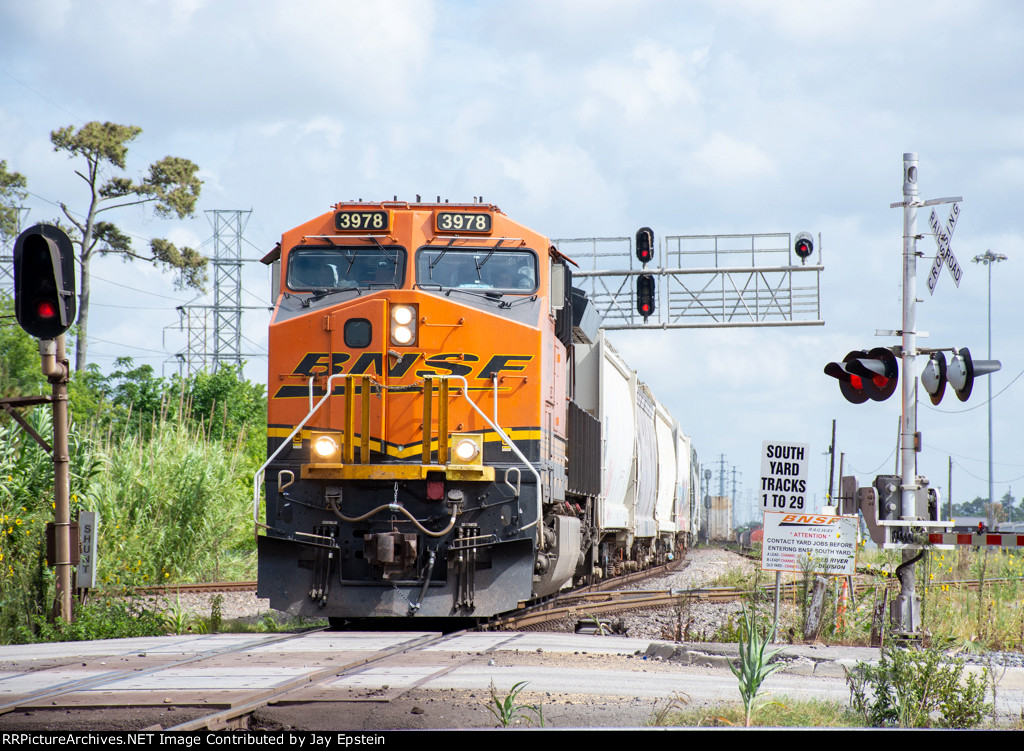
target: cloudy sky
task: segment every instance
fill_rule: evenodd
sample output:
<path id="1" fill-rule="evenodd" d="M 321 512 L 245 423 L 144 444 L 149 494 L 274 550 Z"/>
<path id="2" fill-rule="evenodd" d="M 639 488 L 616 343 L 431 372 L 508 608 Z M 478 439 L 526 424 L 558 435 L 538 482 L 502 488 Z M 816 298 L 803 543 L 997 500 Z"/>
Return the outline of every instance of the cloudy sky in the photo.
<path id="1" fill-rule="evenodd" d="M 1024 491 L 1024 451 L 1019 424 L 1024 398 L 1020 292 L 1024 271 L 1020 202 L 1024 195 L 1024 5 L 1012 1 L 951 2 L 692 0 L 349 1 L 73 0 L 0 1 L 0 159 L 29 179 L 28 223 L 56 219 L 58 202 L 84 206 L 84 186 L 65 155 L 52 152 L 50 130 L 95 120 L 137 125 L 143 129 L 128 155 L 131 175 L 167 154 L 199 163 L 204 186 L 196 218 L 170 223 L 131 209 L 117 218 L 141 248 L 155 236 L 212 251 L 210 210 L 251 210 L 244 234 L 244 256 L 259 259 L 290 228 L 349 198 L 483 197 L 519 221 L 555 238 L 632 235 L 643 224 L 663 235 L 808 231 L 822 234 L 822 327 L 613 334 L 611 339 L 691 435 L 706 465 L 734 467 L 741 499 L 759 486 L 762 440 L 805 442 L 811 446 L 810 483 L 820 504 L 828 485 L 828 448 L 833 419 L 847 468 L 867 484 L 876 473 L 894 471 L 900 399 L 851 406 L 821 368 L 851 350 L 899 343 L 874 331 L 901 328 L 902 211 L 888 206 L 902 198 L 902 154 L 919 153 L 921 198 L 965 197 L 952 245 L 964 273 L 958 289 L 945 271 L 933 297 L 923 285 L 935 251 L 930 235 L 920 241 L 918 328 L 931 334 L 920 346 L 967 346 L 981 359 L 987 354 L 988 269 L 971 260 L 989 249 L 1010 257 L 992 270 L 993 355 L 1004 363 L 993 384 L 995 496 Z M 175 306 L 213 300 L 174 290 L 173 277 L 146 265 L 107 259 L 95 262 L 89 356 L 104 369 L 126 354 L 169 375 L 186 343 Z M 954 501 L 987 495 L 987 383 L 964 405 L 950 395 L 935 409 L 926 399 L 918 414 L 924 442 L 918 469 L 946 492 L 950 459 Z M 260 306 L 270 295 L 264 266 L 245 264 L 243 305 Z M 243 349 L 265 354 L 267 313 L 245 312 Z M 266 357 L 254 356 L 245 375 L 265 381 Z M 917 226 L 927 232 L 927 209 Z"/>

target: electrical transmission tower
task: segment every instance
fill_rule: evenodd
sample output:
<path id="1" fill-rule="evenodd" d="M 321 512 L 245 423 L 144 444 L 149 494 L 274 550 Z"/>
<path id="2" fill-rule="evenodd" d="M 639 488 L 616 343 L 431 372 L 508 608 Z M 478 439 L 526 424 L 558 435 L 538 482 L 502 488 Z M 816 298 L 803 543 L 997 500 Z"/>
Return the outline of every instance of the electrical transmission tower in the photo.
<path id="1" fill-rule="evenodd" d="M 18 206 L 18 221 L 16 230 L 12 236 L 0 238 L 1 242 L 0 247 L 0 288 L 8 291 L 13 295 L 14 287 L 13 252 L 14 245 L 29 212 L 28 208 Z"/>
<path id="2" fill-rule="evenodd" d="M 233 364 L 240 370 L 242 365 L 241 354 L 241 270 L 242 266 L 241 249 L 242 233 L 252 211 L 213 210 L 205 212 L 212 217 L 211 221 L 214 231 L 214 340 L 213 364 L 215 371 L 225 364 Z"/>
<path id="3" fill-rule="evenodd" d="M 179 307 L 179 328 L 187 331 L 187 346 L 185 351 L 177 353 L 180 371 L 187 376 L 210 369 L 216 370 L 225 365 L 234 365 L 241 376 L 244 357 L 258 357 L 262 354 L 242 352 L 241 316 L 244 309 L 264 309 L 264 306 L 242 306 L 241 301 L 241 272 L 243 261 L 241 250 L 243 232 L 252 210 L 207 210 L 213 229 L 214 305 L 188 305 Z M 213 329 L 210 333 L 211 316 Z"/>

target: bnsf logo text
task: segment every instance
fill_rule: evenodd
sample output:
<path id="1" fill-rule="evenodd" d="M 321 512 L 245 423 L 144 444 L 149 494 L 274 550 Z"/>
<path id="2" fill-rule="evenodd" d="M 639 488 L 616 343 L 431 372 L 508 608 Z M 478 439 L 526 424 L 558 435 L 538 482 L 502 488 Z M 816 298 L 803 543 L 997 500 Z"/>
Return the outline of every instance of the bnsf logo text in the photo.
<path id="1" fill-rule="evenodd" d="M 517 372 L 525 370 L 534 355 L 506 354 L 490 355 L 485 361 L 475 354 L 458 352 L 437 354 L 426 357 L 420 352 L 405 352 L 399 362 L 394 357 L 388 357 L 387 378 L 400 379 L 410 374 L 417 378 L 436 375 L 454 375 L 486 381 L 503 372 Z M 339 374 L 365 375 L 384 376 L 384 354 L 377 352 L 365 352 L 354 358 L 350 353 L 340 352 L 336 353 L 310 352 L 303 356 L 293 370 L 291 374 L 308 378 Z M 274 397 L 299 396 L 307 393 L 305 386 L 296 391 L 296 387 L 283 386 Z"/>
<path id="2" fill-rule="evenodd" d="M 779 524 L 794 525 L 804 524 L 811 525 L 837 524 L 841 521 L 841 516 L 819 516 L 792 514 L 786 514 Z"/>

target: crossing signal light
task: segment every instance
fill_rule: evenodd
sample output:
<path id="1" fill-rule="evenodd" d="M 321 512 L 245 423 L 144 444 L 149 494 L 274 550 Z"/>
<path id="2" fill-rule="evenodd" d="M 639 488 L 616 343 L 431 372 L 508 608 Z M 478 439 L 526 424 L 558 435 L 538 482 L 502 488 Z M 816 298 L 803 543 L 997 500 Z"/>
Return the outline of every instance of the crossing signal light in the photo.
<path id="1" fill-rule="evenodd" d="M 922 383 L 933 405 L 938 405 L 944 396 L 947 380 L 947 365 L 945 355 L 941 352 L 934 352 L 930 356 L 920 376 Z"/>
<path id="2" fill-rule="evenodd" d="M 855 404 L 861 404 L 870 399 L 876 401 L 884 401 L 894 393 L 898 382 L 898 363 L 896 357 L 888 348 L 877 347 L 869 350 L 850 351 L 841 363 L 831 362 L 825 366 L 824 373 L 839 380 L 840 390 L 846 400 Z"/>
<path id="3" fill-rule="evenodd" d="M 74 252 L 72 244 L 65 232 L 55 226 L 38 224 L 22 232 L 16 240 L 13 254 L 15 283 L 15 312 L 17 321 L 26 332 L 39 339 L 52 339 L 64 333 L 74 322 L 76 311 L 74 273 Z"/>
<path id="4" fill-rule="evenodd" d="M 635 239 L 635 247 L 636 257 L 645 265 L 653 260 L 654 254 L 654 237 L 653 230 L 648 227 L 642 227 L 637 231 Z"/>
<path id="5" fill-rule="evenodd" d="M 944 394 L 947 381 L 959 400 L 965 402 L 971 395 L 975 378 L 981 375 L 986 375 L 1001 370 L 1001 362 L 997 360 L 974 360 L 967 347 L 955 352 L 948 365 L 942 352 L 933 352 L 921 375 L 921 381 L 934 405 L 938 405 Z"/>
<path id="6" fill-rule="evenodd" d="M 801 263 L 805 263 L 806 259 L 812 255 L 814 247 L 813 238 L 809 233 L 803 232 L 797 234 L 794 243 L 794 253 L 801 259 Z"/>
<path id="7" fill-rule="evenodd" d="M 637 311 L 645 320 L 653 314 L 655 310 L 656 283 L 653 275 L 649 274 L 642 274 L 637 277 L 636 290 L 636 305 Z"/>

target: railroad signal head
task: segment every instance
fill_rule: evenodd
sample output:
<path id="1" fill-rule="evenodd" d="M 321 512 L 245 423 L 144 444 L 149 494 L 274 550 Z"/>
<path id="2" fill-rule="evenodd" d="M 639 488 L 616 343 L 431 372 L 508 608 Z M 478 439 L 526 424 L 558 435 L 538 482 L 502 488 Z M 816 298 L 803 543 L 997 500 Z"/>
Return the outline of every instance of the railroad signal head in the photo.
<path id="1" fill-rule="evenodd" d="M 967 401 L 971 394 L 974 381 L 977 376 L 993 373 L 1001 369 L 1001 362 L 997 360 L 973 360 L 968 348 L 962 348 L 952 356 L 947 373 L 947 378 L 957 396 L 960 401 Z"/>
<path id="2" fill-rule="evenodd" d="M 656 282 L 653 275 L 649 274 L 642 274 L 637 277 L 636 288 L 636 308 L 638 313 L 646 319 L 655 313 Z"/>
<path id="3" fill-rule="evenodd" d="M 943 397 L 947 381 L 960 401 L 967 401 L 971 394 L 974 381 L 977 376 L 993 373 L 1001 369 L 1001 363 L 997 360 L 974 360 L 967 347 L 954 352 L 948 364 L 942 351 L 931 353 L 929 360 L 921 374 L 921 381 L 933 404 L 938 405 Z"/>
<path id="4" fill-rule="evenodd" d="M 797 234 L 794 243 L 794 253 L 801 259 L 801 263 L 805 263 L 807 258 L 811 256 L 814 248 L 813 237 L 808 233 L 802 232 Z"/>
<path id="5" fill-rule="evenodd" d="M 863 350 L 849 352 L 841 363 L 831 362 L 824 367 L 824 373 L 839 380 L 840 390 L 846 400 L 855 404 L 861 404 L 868 400 L 883 401 L 889 398 L 895 391 L 898 381 L 898 363 L 896 357 L 888 348 L 876 347 L 869 351 Z"/>
<path id="6" fill-rule="evenodd" d="M 943 397 L 947 381 L 947 365 L 945 355 L 941 352 L 935 352 L 930 355 L 929 359 L 921 373 L 921 381 L 933 405 L 938 405 Z"/>
<path id="7" fill-rule="evenodd" d="M 635 249 L 636 257 L 645 265 L 653 260 L 654 254 L 654 239 L 653 230 L 648 227 L 642 227 L 637 231 L 635 239 Z"/>
<path id="8" fill-rule="evenodd" d="M 52 339 L 64 333 L 74 322 L 76 311 L 74 273 L 74 251 L 71 241 L 63 231 L 51 225 L 38 224 L 21 233 L 14 246 L 15 310 L 17 321 L 26 332 L 39 339 Z"/>

